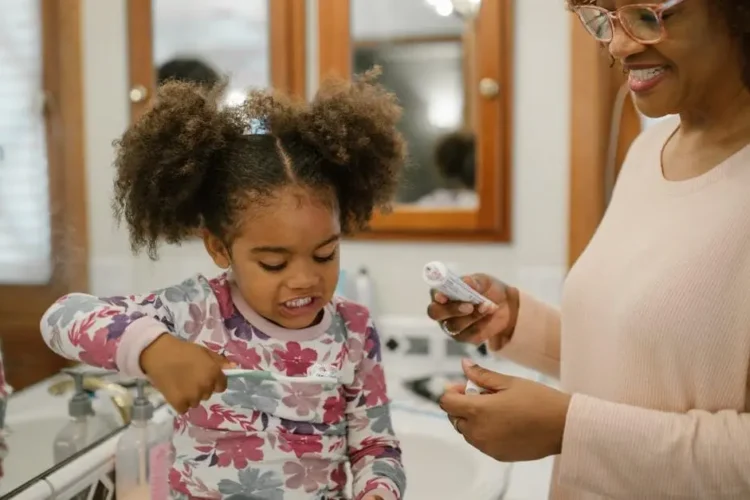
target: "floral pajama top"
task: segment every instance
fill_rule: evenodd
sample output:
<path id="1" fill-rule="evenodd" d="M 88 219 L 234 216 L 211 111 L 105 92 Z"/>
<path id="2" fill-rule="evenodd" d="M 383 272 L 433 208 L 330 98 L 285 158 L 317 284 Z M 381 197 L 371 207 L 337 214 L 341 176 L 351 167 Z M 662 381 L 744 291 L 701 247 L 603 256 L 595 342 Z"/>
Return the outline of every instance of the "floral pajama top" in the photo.
<path id="1" fill-rule="evenodd" d="M 286 330 L 266 320 L 249 307 L 226 273 L 211 281 L 200 275 L 171 287 L 141 296 L 99 298 L 84 294 L 68 294 L 57 301 L 42 317 L 41 328 L 45 341 L 56 353 L 71 359 L 136 376 L 144 376 L 139 365 L 140 352 L 166 331 L 188 342 L 194 342 L 220 353 L 240 368 L 272 371 L 291 377 L 305 377 L 312 368 L 337 371 L 340 384 L 336 387 L 305 383 L 230 378 L 227 389 L 176 419 L 173 442 L 175 455 L 169 478 L 172 491 L 183 498 L 250 500 L 322 500 L 345 498 L 348 463 L 351 467 L 351 484 L 355 500 L 374 493 L 388 500 L 401 500 L 406 485 L 399 445 L 392 428 L 378 336 L 366 308 L 337 296 L 325 309 L 321 323 L 302 330 Z"/>

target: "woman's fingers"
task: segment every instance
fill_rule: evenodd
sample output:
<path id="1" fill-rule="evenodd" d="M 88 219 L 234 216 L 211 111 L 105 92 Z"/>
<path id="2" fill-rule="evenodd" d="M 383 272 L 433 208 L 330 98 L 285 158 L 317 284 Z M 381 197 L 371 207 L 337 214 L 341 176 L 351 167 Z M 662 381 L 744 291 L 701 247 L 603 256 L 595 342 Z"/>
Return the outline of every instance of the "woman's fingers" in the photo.
<path id="1" fill-rule="evenodd" d="M 443 321 L 448 319 L 467 316 L 472 314 L 476 311 L 476 307 L 472 304 L 459 302 L 451 302 L 444 304 L 440 304 L 436 302 L 431 302 L 427 309 L 427 313 L 430 318 L 436 321 Z"/>

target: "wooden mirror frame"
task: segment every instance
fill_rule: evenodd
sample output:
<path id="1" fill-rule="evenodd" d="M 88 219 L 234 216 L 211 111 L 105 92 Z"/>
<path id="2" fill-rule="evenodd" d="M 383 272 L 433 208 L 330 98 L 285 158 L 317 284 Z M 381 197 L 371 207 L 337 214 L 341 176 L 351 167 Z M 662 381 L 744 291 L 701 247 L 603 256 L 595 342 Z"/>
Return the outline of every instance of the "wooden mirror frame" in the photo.
<path id="1" fill-rule="evenodd" d="M 305 96 L 306 86 L 306 0 L 268 0 L 269 8 L 270 66 L 271 86 L 297 96 Z M 131 121 L 136 120 L 150 105 L 151 99 L 155 92 L 155 71 L 153 60 L 152 0 L 127 0 L 129 59 L 129 80 L 131 96 Z M 145 99 L 139 99 L 133 95 L 135 89 L 144 89 Z"/>
<path id="2" fill-rule="evenodd" d="M 474 60 L 476 70 L 469 80 L 479 95 L 480 80 L 491 79 L 499 83 L 499 93 L 492 97 L 480 97 L 476 103 L 474 125 L 477 143 L 477 192 L 481 201 L 477 210 L 453 209 L 423 209 L 398 204 L 390 214 L 377 213 L 371 224 L 371 230 L 357 235 L 358 239 L 437 241 L 486 241 L 509 242 L 511 238 L 511 187 L 512 157 L 511 153 L 512 103 L 512 60 L 513 54 L 512 9 L 510 0 L 484 0 L 474 30 L 475 47 L 490 47 L 494 50 L 478 50 Z M 350 0 L 318 0 L 318 70 L 320 81 L 332 75 L 351 77 L 352 69 L 351 11 Z"/>

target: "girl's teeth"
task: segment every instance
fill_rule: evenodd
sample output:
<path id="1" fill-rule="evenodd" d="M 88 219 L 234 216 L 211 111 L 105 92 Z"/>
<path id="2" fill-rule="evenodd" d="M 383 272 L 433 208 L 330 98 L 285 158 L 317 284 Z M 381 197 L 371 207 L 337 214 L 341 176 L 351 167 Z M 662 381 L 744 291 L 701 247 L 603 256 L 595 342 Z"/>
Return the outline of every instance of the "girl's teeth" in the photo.
<path id="1" fill-rule="evenodd" d="M 659 75 L 665 71 L 665 67 L 654 67 L 656 68 L 640 69 L 634 69 L 630 70 L 630 74 L 635 80 L 642 81 L 647 81 Z"/>
<path id="2" fill-rule="evenodd" d="M 290 308 L 294 308 L 303 307 L 310 304 L 312 302 L 312 298 L 308 297 L 304 297 L 306 298 L 301 298 L 292 300 L 285 302 L 285 306 Z"/>

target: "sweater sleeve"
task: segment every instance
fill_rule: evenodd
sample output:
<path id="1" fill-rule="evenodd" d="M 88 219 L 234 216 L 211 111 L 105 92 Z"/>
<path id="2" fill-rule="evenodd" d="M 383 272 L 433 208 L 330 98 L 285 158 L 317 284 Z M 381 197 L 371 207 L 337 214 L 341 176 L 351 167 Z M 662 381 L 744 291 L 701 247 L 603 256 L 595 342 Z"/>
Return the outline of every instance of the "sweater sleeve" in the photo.
<path id="1" fill-rule="evenodd" d="M 140 354 L 147 346 L 164 333 L 189 335 L 192 330 L 199 331 L 209 323 L 216 324 L 221 322 L 211 321 L 210 312 L 219 308 L 209 306 L 209 299 L 214 298 L 208 281 L 200 275 L 177 285 L 143 295 L 119 296 L 103 298 L 85 294 L 75 293 L 64 296 L 54 303 L 43 315 L 40 326 L 44 340 L 53 351 L 66 358 L 106 369 L 118 370 L 130 376 L 145 377 L 140 367 Z"/>
<path id="2" fill-rule="evenodd" d="M 365 308 L 355 304 L 349 304 L 349 309 L 360 309 L 350 316 L 360 316 L 359 324 L 366 324 L 366 332 L 361 337 L 364 341 L 361 352 L 353 383 L 346 387 L 346 413 L 348 424 L 348 449 L 353 475 L 353 499 L 360 500 L 369 495 L 376 495 L 388 500 L 402 500 L 406 484 L 406 479 L 401 458 L 401 449 L 393 429 L 385 378 L 381 357 L 381 347 L 378 334 Z M 351 326 L 355 321 L 347 321 Z"/>
<path id="3" fill-rule="evenodd" d="M 516 326 L 510 341 L 502 343 L 496 339 L 491 339 L 487 346 L 498 355 L 531 369 L 555 378 L 559 378 L 560 368 L 560 343 L 561 327 L 560 312 L 555 308 L 521 292 L 519 300 L 519 311 Z"/>
<path id="4" fill-rule="evenodd" d="M 576 394 L 572 399 L 567 418 L 560 461 L 560 482 L 612 498 L 733 499 L 746 499 L 750 497 L 750 414 L 726 410 L 715 413 L 695 410 L 684 413 L 671 413 L 614 403 Z"/>

